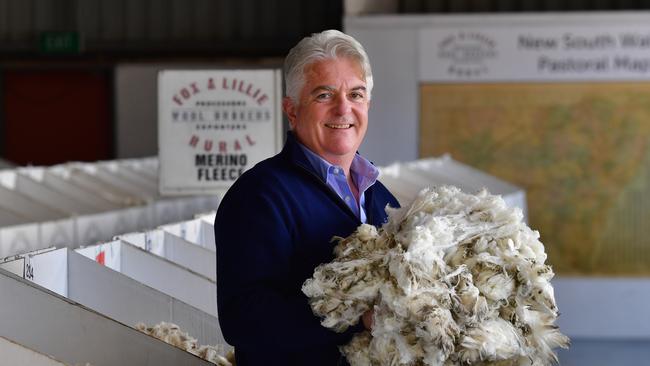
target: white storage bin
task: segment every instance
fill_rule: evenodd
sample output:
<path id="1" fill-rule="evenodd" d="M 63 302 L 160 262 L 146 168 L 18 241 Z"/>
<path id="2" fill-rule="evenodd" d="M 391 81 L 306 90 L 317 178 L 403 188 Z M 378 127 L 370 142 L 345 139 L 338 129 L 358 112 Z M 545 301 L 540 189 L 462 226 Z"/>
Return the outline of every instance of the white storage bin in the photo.
<path id="1" fill-rule="evenodd" d="M 96 261 L 102 261 L 106 266 L 134 279 L 139 282 L 171 296 L 203 311 L 217 318 L 216 282 L 195 272 L 189 270 L 174 263 L 121 240 L 114 241 L 89 247 L 78 249 L 77 252 Z"/>

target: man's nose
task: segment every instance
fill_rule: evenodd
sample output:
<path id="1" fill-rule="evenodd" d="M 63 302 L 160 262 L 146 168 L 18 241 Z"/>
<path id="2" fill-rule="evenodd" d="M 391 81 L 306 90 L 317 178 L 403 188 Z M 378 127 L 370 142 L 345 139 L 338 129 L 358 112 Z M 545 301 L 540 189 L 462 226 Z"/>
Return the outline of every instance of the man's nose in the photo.
<path id="1" fill-rule="evenodd" d="M 339 115 L 343 115 L 348 114 L 351 110 L 351 102 L 347 97 L 345 94 L 341 94 L 336 98 L 336 102 L 335 109 L 337 114 Z"/>

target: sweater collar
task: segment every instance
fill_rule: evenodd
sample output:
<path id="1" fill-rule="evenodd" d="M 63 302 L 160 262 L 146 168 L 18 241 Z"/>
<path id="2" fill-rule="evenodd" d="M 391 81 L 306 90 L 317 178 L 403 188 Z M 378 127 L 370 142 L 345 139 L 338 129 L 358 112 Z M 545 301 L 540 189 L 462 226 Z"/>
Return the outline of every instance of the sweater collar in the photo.
<path id="1" fill-rule="evenodd" d="M 314 168 L 305 154 L 293 132 L 291 131 L 287 131 L 286 140 L 285 144 L 282 150 L 281 154 L 290 161 L 298 165 L 312 173 L 318 177 L 320 177 L 320 173 Z"/>

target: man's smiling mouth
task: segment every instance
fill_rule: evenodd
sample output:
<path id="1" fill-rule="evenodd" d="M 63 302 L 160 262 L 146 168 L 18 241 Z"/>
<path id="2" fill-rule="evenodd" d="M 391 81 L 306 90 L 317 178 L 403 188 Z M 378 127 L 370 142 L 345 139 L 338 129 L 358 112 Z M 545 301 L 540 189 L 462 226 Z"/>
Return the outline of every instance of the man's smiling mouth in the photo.
<path id="1" fill-rule="evenodd" d="M 347 129 L 353 126 L 351 125 L 353 124 L 325 124 L 326 127 L 334 129 Z"/>

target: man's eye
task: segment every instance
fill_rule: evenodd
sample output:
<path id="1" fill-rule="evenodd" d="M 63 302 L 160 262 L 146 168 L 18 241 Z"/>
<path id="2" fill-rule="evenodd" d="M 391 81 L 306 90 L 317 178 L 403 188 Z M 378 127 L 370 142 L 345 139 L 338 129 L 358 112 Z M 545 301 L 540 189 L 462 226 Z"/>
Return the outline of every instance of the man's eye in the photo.
<path id="1" fill-rule="evenodd" d="M 359 92 L 354 92 L 350 95 L 353 100 L 360 100 L 365 98 L 364 94 Z"/>
<path id="2" fill-rule="evenodd" d="M 331 93 L 321 93 L 316 96 L 316 99 L 322 100 L 327 99 L 331 97 Z"/>

